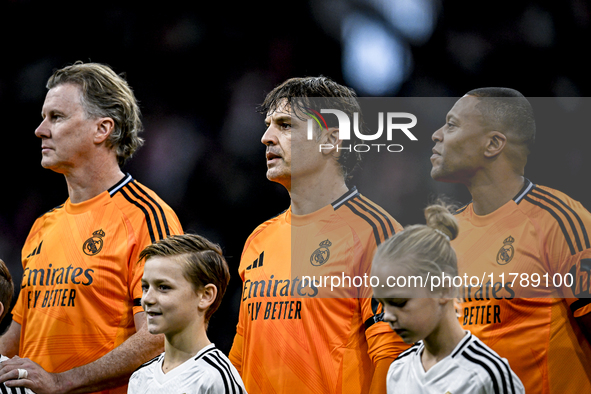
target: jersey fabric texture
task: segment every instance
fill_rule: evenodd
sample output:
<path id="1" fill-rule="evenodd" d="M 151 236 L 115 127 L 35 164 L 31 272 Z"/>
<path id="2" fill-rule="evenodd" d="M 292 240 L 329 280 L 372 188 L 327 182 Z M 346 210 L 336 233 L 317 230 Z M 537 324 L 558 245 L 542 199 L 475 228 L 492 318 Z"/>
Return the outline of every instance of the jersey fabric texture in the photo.
<path id="1" fill-rule="evenodd" d="M 481 394 L 521 394 L 525 392 L 522 383 L 511 369 L 506 359 L 502 359 L 492 350 L 473 335 L 467 332 L 467 334 L 449 355 L 437 363 L 426 372 L 420 359 L 425 346 L 421 340 L 411 348 L 400 355 L 390 366 L 387 379 L 387 394 L 414 394 L 418 393 L 433 394 L 458 394 L 462 393 Z"/>
<path id="2" fill-rule="evenodd" d="M 127 175 L 124 179 L 108 190 L 85 202 L 74 204 L 69 200 L 36 220 L 23 248 L 22 261 L 24 272 L 19 296 L 13 311 L 13 319 L 21 325 L 19 356 L 29 358 L 41 365 L 47 372 L 62 372 L 94 361 L 118 346 L 135 333 L 134 314 L 143 311 L 140 301 L 142 295 L 141 282 L 143 263 L 138 264 L 138 255 L 149 244 L 173 234 L 182 234 L 182 228 L 174 212 L 156 194 Z M 126 392 L 124 388 L 110 392 Z"/>
<path id="3" fill-rule="evenodd" d="M 21 387 L 6 387 L 4 383 L 0 383 L 0 393 L 5 394 L 34 394 L 30 389 Z M 2 355 L 0 355 L 0 363 L 4 361 L 9 360 L 8 358 Z"/>
<path id="4" fill-rule="evenodd" d="M 369 277 L 371 262 L 377 246 L 402 228 L 392 217 L 353 188 L 335 202 L 313 213 L 301 216 L 293 215 L 290 209 L 259 226 L 248 238 L 242 255 L 239 271 L 243 284 L 239 321 L 230 359 L 239 371 L 249 393 L 354 393 L 369 392 L 375 361 L 386 358 L 393 358 L 409 347 L 381 320 L 383 315 L 380 304 L 371 298 L 371 286 L 359 280 L 365 275 Z M 332 276 L 341 280 L 341 285 L 330 287 L 337 282 L 325 279 Z"/>
<path id="5" fill-rule="evenodd" d="M 165 393 L 176 394 L 215 394 L 222 393 L 247 394 L 238 372 L 222 352 L 215 348 L 213 343 L 204 348 L 195 356 L 165 374 L 161 368 L 165 357 L 164 353 L 140 367 L 131 376 L 128 387 L 128 394 L 161 394 Z"/>
<path id="6" fill-rule="evenodd" d="M 460 323 L 503 357 L 508 359 L 512 368 L 521 379 L 528 393 L 540 393 L 591 392 L 591 348 L 574 318 L 591 312 L 590 294 L 591 252 L 589 237 L 591 226 L 591 215 L 581 204 L 558 191 L 528 182 L 516 197 L 494 212 L 484 216 L 475 215 L 471 202 L 457 214 L 460 225 L 459 237 L 451 243 L 458 254 L 458 264 L 460 275 L 476 276 L 480 285 L 463 287 Z"/>

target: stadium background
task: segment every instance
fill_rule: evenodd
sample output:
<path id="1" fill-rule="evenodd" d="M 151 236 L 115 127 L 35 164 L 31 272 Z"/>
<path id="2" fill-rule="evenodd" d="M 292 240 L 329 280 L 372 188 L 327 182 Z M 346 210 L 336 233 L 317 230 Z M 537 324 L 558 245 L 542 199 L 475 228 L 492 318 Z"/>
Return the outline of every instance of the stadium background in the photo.
<path id="1" fill-rule="evenodd" d="M 588 170 L 591 163 L 585 137 L 589 127 L 584 117 L 569 121 L 569 110 L 591 91 L 586 54 L 591 28 L 591 8 L 585 0 L 548 1 L 500 0 L 492 2 L 421 0 L 313 0 L 297 2 L 217 2 L 178 6 L 155 3 L 103 1 L 94 5 L 18 0 L 0 2 L 2 55 L 0 78 L 4 161 L 0 215 L 0 257 L 9 265 L 18 289 L 21 275 L 20 250 L 35 218 L 66 200 L 67 192 L 63 176 L 40 168 L 40 141 L 34 136 L 46 90 L 44 85 L 53 70 L 80 60 L 110 64 L 117 73 L 125 73 L 139 100 L 143 113 L 146 144 L 123 170 L 157 192 L 176 211 L 186 231 L 200 233 L 223 245 L 233 277 L 224 301 L 210 324 L 209 338 L 227 353 L 235 331 L 241 283 L 236 273 L 244 240 L 257 225 L 287 208 L 290 199 L 282 187 L 265 180 L 264 148 L 259 141 L 264 131 L 263 117 L 254 111 L 269 90 L 289 77 L 321 74 L 352 87 L 363 97 L 458 97 L 474 87 L 506 86 L 518 89 L 528 97 L 572 97 L 557 104 L 566 111 L 561 115 L 538 113 L 538 139 L 525 173 L 532 181 L 562 190 L 591 208 Z M 418 136 L 420 142 L 377 163 L 367 162 L 353 183 L 405 225 L 423 221 L 421 210 L 434 195 L 445 194 L 465 203 L 470 197 L 462 187 L 436 183 L 429 177 L 432 131 L 441 125 L 450 106 L 433 109 L 433 121 Z M 6 317 L 2 329 L 10 322 Z"/>

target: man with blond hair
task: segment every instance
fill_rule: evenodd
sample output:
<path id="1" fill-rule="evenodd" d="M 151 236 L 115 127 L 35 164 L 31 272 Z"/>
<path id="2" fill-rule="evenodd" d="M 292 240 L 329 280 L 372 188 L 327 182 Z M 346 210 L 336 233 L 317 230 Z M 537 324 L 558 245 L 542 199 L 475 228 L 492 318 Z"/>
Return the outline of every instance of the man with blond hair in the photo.
<path id="1" fill-rule="evenodd" d="M 139 107 L 127 82 L 106 65 L 78 62 L 54 72 L 47 84 L 48 91 L 42 110 L 42 121 L 34 134 L 41 139 L 42 166 L 65 176 L 69 197 L 65 203 L 47 212 L 36 220 L 23 247 L 22 260 L 24 273 L 19 297 L 13 311 L 13 321 L 6 334 L 0 338 L 0 353 L 9 356 L 19 356 L 0 364 L 0 381 L 11 387 L 18 386 L 27 387 L 38 393 L 94 392 L 111 393 L 125 393 L 129 376 L 140 365 L 163 351 L 163 337 L 148 334 L 144 313 L 140 304 L 143 264 L 138 264 L 140 252 L 148 245 L 169 235 L 183 233 L 176 214 L 152 191 L 121 171 L 121 167 L 144 142 L 137 134 L 142 130 Z"/>

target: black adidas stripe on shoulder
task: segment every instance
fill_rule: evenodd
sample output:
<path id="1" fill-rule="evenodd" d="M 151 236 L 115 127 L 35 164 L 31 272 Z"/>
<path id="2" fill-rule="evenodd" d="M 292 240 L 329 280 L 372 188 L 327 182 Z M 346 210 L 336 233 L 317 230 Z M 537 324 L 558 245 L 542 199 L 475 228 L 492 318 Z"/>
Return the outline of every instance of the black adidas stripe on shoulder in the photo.
<path id="1" fill-rule="evenodd" d="M 577 213 L 559 198 L 553 194 L 538 187 L 534 186 L 530 192 L 523 198 L 528 202 L 546 211 L 555 219 L 559 226 L 571 253 L 573 255 L 590 247 L 589 239 L 587 231 L 581 219 Z M 567 226 L 562 218 L 565 218 L 574 237 L 574 241 L 569 233 Z M 573 216 L 580 226 L 580 232 L 573 220 Z M 585 248 L 582 243 L 582 239 L 585 243 Z"/>
<path id="2" fill-rule="evenodd" d="M 379 207 L 369 200 L 361 195 L 358 196 L 352 201 L 368 208 L 368 212 L 374 212 L 376 216 L 372 214 L 377 220 L 384 221 L 388 226 L 391 235 L 395 235 L 395 230 L 391 220 Z M 384 229 L 384 234 L 388 234 L 387 233 Z M 384 228 L 384 226 L 381 227 Z"/>
<path id="3" fill-rule="evenodd" d="M 475 341 L 473 344 L 481 350 L 482 352 L 487 354 L 487 355 L 498 362 L 503 368 L 509 381 L 511 389 L 511 393 L 515 393 L 515 388 L 512 374 L 508 364 L 504 361 L 497 355 L 493 353 L 488 349 L 484 347 L 481 343 Z"/>
<path id="4" fill-rule="evenodd" d="M 219 372 L 225 389 L 224 393 L 233 394 L 238 394 L 242 392 L 242 389 L 238 383 L 234 380 L 232 374 L 228 371 L 227 373 L 222 365 L 218 362 L 217 358 L 213 357 L 214 353 L 204 355 L 203 360 L 206 362 Z M 228 373 L 231 376 L 227 376 Z"/>
<path id="5" fill-rule="evenodd" d="M 121 186 L 115 193 L 120 193 L 129 202 L 137 207 L 143 212 L 152 243 L 153 243 L 157 240 L 170 236 L 170 232 L 167 220 L 162 206 L 132 179 L 132 180 Z M 162 224 L 161 222 L 156 211 L 160 212 L 162 219 Z M 157 233 L 158 239 L 156 237 Z"/>
<path id="6" fill-rule="evenodd" d="M 219 350 L 216 349 L 217 351 L 211 353 L 211 356 L 216 359 L 219 364 L 226 372 L 232 381 L 232 384 L 238 389 L 236 393 L 243 393 L 243 390 L 241 386 L 236 379 L 233 373 L 232 372 L 227 360 L 223 358 L 219 355 Z"/>
<path id="7" fill-rule="evenodd" d="M 586 228 L 581 218 L 576 211 L 575 211 L 561 199 L 549 192 L 538 187 L 535 187 L 533 191 L 543 194 L 549 198 L 553 199 L 565 209 L 569 211 L 578 223 L 580 227 L 582 237 L 585 243 L 585 249 L 591 248 L 591 244 L 589 238 Z M 578 233 L 572 221 L 569 216 L 565 214 L 569 218 L 569 222 L 578 240 Z M 578 247 L 579 245 L 578 241 L 577 243 Z"/>
<path id="8" fill-rule="evenodd" d="M 166 237 L 170 237 L 170 232 L 166 216 L 162 207 L 160 203 L 159 203 L 136 182 L 134 180 L 132 183 L 137 187 L 139 191 L 143 193 L 158 209 L 161 215 L 166 236 Z"/>
<path id="9" fill-rule="evenodd" d="M 380 245 L 383 241 L 382 242 L 382 237 L 380 237 L 379 231 L 375 223 L 365 214 L 361 212 L 349 201 L 348 201 L 343 204 L 346 206 L 355 214 L 364 220 L 371 226 L 373 230 L 373 234 L 375 239 L 376 245 Z M 383 240 L 387 239 L 385 238 L 385 236 Z"/>
<path id="10" fill-rule="evenodd" d="M 502 389 L 502 394 L 514 393 L 514 386 L 510 372 L 508 378 L 511 382 L 507 382 L 503 369 L 504 368 L 498 364 L 505 364 L 500 360 L 495 360 L 492 353 L 483 348 L 478 349 L 473 342 L 460 354 L 467 360 L 482 367 L 487 373 L 492 381 L 495 394 L 500 394 Z M 510 386 L 513 391 L 507 391 Z M 479 356 L 481 358 L 476 358 L 475 356 Z"/>
<path id="11" fill-rule="evenodd" d="M 386 215 L 368 202 L 368 200 L 362 197 L 358 194 L 344 202 L 343 205 L 349 208 L 353 213 L 361 218 L 365 221 L 372 227 L 375 240 L 378 246 L 387 239 L 389 238 L 388 232 L 386 226 L 390 227 L 390 233 L 394 234 L 393 224 Z"/>

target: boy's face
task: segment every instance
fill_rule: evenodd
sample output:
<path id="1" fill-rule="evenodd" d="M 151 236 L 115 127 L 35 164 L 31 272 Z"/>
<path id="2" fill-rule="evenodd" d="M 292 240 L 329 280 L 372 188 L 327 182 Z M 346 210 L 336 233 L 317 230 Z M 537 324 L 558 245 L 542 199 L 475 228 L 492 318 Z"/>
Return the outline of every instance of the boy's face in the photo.
<path id="1" fill-rule="evenodd" d="M 194 286 L 184 276 L 184 266 L 174 257 L 166 257 L 156 256 L 146 260 L 142 282 L 143 293 L 141 302 L 147 316 L 148 331 L 153 334 L 164 333 L 168 340 L 179 334 L 194 332 L 204 324 L 204 313 L 202 304 L 203 292 L 194 290 Z"/>

